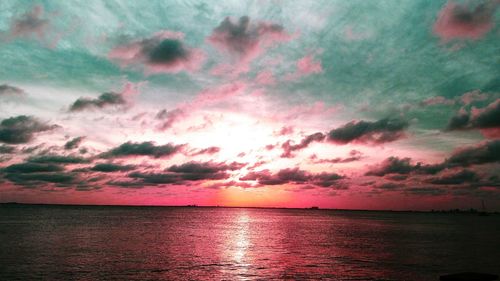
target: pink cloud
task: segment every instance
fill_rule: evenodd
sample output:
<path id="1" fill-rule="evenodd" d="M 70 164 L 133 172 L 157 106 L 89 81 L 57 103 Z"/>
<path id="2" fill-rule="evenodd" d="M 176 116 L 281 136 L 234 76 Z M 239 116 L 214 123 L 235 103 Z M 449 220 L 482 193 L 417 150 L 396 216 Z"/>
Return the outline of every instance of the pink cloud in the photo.
<path id="1" fill-rule="evenodd" d="M 440 12 L 434 26 L 433 32 L 440 37 L 445 42 L 455 39 L 463 39 L 476 40 L 481 38 L 492 29 L 494 25 L 493 16 L 499 2 L 497 1 L 483 1 L 474 7 L 467 6 L 466 4 L 459 4 L 452 1 L 449 1 Z"/>
<path id="2" fill-rule="evenodd" d="M 257 185 L 253 185 L 249 183 L 236 181 L 232 180 L 234 181 L 223 181 L 219 182 L 211 183 L 205 186 L 207 188 L 213 189 L 217 189 L 233 187 L 249 188 L 253 188 L 260 187 Z"/>
<path id="3" fill-rule="evenodd" d="M 189 156 L 196 156 L 204 154 L 212 155 L 217 153 L 220 152 L 220 148 L 215 146 L 211 146 L 203 149 L 191 149 L 188 153 Z"/>
<path id="4" fill-rule="evenodd" d="M 109 58 L 118 61 L 122 66 L 135 65 L 139 64 L 144 65 L 146 74 L 161 73 L 176 73 L 182 71 L 195 71 L 200 68 L 205 58 L 204 54 L 201 50 L 187 47 L 183 42 L 184 34 L 180 32 L 166 31 L 155 33 L 152 37 L 135 41 L 113 48 L 109 54 Z"/>
<path id="5" fill-rule="evenodd" d="M 488 128 L 486 129 L 480 129 L 481 134 L 485 137 L 491 139 L 500 139 L 500 128 Z"/>
<path id="6" fill-rule="evenodd" d="M 249 71 L 249 67 L 248 65 L 244 65 L 236 67 L 235 66 L 235 65 L 230 64 L 222 63 L 217 65 L 210 69 L 210 74 L 217 76 L 222 76 L 230 74 L 233 76 L 236 76 L 240 74 L 240 73 L 244 73 Z"/>
<path id="7" fill-rule="evenodd" d="M 13 37 L 30 37 L 34 35 L 38 36 L 40 39 L 44 38 L 46 32 L 49 26 L 50 21 L 44 18 L 44 12 L 43 7 L 39 6 L 34 6 L 32 10 L 26 13 L 19 18 L 14 20 L 11 24 L 10 31 L 10 35 Z"/>
<path id="8" fill-rule="evenodd" d="M 292 126 L 283 126 L 280 130 L 279 132 L 275 132 L 275 135 L 279 136 L 283 136 L 292 134 L 294 131 L 294 127 Z"/>
<path id="9" fill-rule="evenodd" d="M 223 100 L 230 98 L 243 92 L 247 87 L 246 83 L 241 81 L 237 81 L 232 83 L 222 85 L 217 87 L 204 90 L 195 97 L 192 101 L 185 105 L 186 106 L 192 108 L 197 108 L 209 105 L 214 104 Z"/>
<path id="10" fill-rule="evenodd" d="M 247 87 L 246 83 L 239 81 L 235 82 L 221 85 L 213 88 L 209 88 L 202 91 L 190 101 L 179 104 L 178 107 L 170 111 L 164 109 L 157 113 L 156 119 L 163 121 L 157 128 L 161 131 L 171 128 L 174 123 L 186 118 L 196 110 L 208 106 L 216 104 L 242 93 Z M 200 126 L 191 126 L 188 130 L 194 131 L 202 129 L 212 124 L 212 120 L 205 118 L 205 123 Z"/>
<path id="11" fill-rule="evenodd" d="M 301 73 L 305 75 L 314 74 L 323 72 L 323 69 L 320 61 L 315 61 L 313 57 L 313 55 L 307 55 L 297 61 L 297 70 Z"/>
<path id="12" fill-rule="evenodd" d="M 461 101 L 464 105 L 468 105 L 475 101 L 483 101 L 487 99 L 488 99 L 488 94 L 484 93 L 482 93 L 478 90 L 473 90 L 475 91 L 468 92 L 462 95 L 460 99 Z"/>
<path id="13" fill-rule="evenodd" d="M 163 131 L 171 127 L 176 122 L 186 116 L 186 113 L 181 109 L 175 109 L 170 111 L 166 111 L 168 110 L 164 109 L 157 113 L 155 118 L 159 120 L 161 120 L 161 124 L 157 127 L 159 131 Z"/>
<path id="14" fill-rule="evenodd" d="M 486 113 L 495 111 L 495 114 L 500 111 L 500 98 L 498 99 L 495 100 L 495 101 L 488 105 L 484 108 L 480 108 L 472 107 L 471 112 L 472 118 L 479 118 Z M 492 113 L 491 113 L 492 115 L 494 114 Z"/>
<path id="15" fill-rule="evenodd" d="M 308 54 L 310 55 L 305 56 L 297 61 L 296 64 L 296 70 L 294 73 L 288 74 L 285 78 L 285 80 L 296 80 L 301 77 L 308 76 L 314 74 L 318 74 L 323 72 L 323 68 L 321 62 L 322 61 L 316 60 L 314 59 L 314 55 L 312 54 Z"/>
<path id="16" fill-rule="evenodd" d="M 442 96 L 434 96 L 436 97 L 431 97 L 426 99 L 420 103 L 420 104 L 424 106 L 439 105 L 451 105 L 455 104 L 455 101 L 453 100 L 448 99 Z"/>
<path id="17" fill-rule="evenodd" d="M 274 77 L 272 72 L 268 70 L 264 70 L 257 74 L 256 79 L 255 77 L 255 82 L 261 85 L 272 85 L 276 83 L 276 81 Z"/>
<path id="18" fill-rule="evenodd" d="M 0 39 L 3 39 L 7 41 L 13 40 L 17 38 L 30 39 L 37 39 L 46 47 L 51 48 L 55 48 L 59 40 L 64 36 L 73 32 L 74 32 L 75 25 L 67 26 L 68 30 L 64 32 L 55 31 L 51 23 L 51 17 L 57 15 L 57 13 L 45 13 L 44 8 L 39 5 L 35 5 L 31 10 L 19 16 L 12 19 L 9 29 L 4 35 L 1 31 L 0 34 Z"/>
<path id="19" fill-rule="evenodd" d="M 488 138 L 499 138 L 500 136 L 499 132 L 500 128 L 500 99 L 498 99 L 493 102 L 487 106 L 483 108 L 475 108 L 474 106 L 469 114 L 463 107 L 455 116 L 453 116 L 450 120 L 447 127 L 448 130 L 464 130 L 479 129 L 484 136 Z"/>
<path id="20" fill-rule="evenodd" d="M 484 101 L 488 99 L 489 95 L 486 93 L 482 93 L 478 90 L 474 90 L 463 94 L 462 96 L 451 99 L 441 96 L 437 96 L 428 98 L 420 102 L 421 106 L 444 105 L 453 105 L 457 103 L 461 103 L 465 105 L 468 105 L 474 102 L 479 101 Z"/>
<path id="21" fill-rule="evenodd" d="M 130 102 L 140 93 L 139 88 L 146 84 L 146 82 L 133 83 L 128 81 L 126 82 L 125 83 L 123 89 L 120 93 L 124 98 Z"/>

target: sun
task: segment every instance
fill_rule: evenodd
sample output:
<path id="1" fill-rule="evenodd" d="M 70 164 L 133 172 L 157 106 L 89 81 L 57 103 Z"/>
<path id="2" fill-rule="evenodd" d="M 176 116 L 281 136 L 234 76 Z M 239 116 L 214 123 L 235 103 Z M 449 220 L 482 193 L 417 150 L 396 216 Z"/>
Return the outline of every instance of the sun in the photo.
<path id="1" fill-rule="evenodd" d="M 276 142 L 273 132 L 277 126 L 243 113 L 227 112 L 228 113 L 219 114 L 214 118 L 212 118 L 210 124 L 198 131 L 189 131 L 180 136 L 181 141 L 187 142 L 193 147 L 197 147 L 201 148 L 205 147 L 216 146 L 221 149 L 216 157 L 220 161 L 227 161 L 232 160 L 239 161 L 243 161 L 247 163 L 254 163 L 259 161 L 259 153 L 265 150 L 266 145 L 272 144 Z M 190 120 L 191 125 L 197 124 L 195 120 Z"/>

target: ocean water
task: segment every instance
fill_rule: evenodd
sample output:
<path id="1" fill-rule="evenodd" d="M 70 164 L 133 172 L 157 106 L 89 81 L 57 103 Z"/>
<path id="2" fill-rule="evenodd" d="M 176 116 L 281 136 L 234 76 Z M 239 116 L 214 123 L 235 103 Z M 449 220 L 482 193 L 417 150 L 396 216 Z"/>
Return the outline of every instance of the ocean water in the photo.
<path id="1" fill-rule="evenodd" d="M 474 215 L 314 210 L 229 208 L 43 206 L 4 206 L 0 208 L 0 280 L 263 280 L 439 280 L 439 275 L 464 271 L 478 271 L 500 274 L 500 216 L 481 217 Z"/>

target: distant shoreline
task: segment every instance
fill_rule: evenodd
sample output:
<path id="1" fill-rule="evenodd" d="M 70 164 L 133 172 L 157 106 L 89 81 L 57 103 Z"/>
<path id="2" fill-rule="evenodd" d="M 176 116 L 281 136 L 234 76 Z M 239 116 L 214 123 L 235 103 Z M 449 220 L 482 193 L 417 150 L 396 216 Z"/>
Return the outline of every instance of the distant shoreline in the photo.
<path id="1" fill-rule="evenodd" d="M 467 214 L 476 215 L 485 212 L 481 212 L 475 209 L 463 210 L 458 209 L 446 210 L 394 210 L 372 209 L 349 209 L 327 208 L 306 207 L 302 208 L 294 207 L 275 207 L 229 206 L 220 206 L 216 205 L 212 206 L 206 205 L 116 205 L 82 204 L 62 204 L 40 203 L 31 203 L 9 202 L 0 202 L 0 207 L 7 206 L 14 206 L 19 207 L 28 206 L 26 207 L 33 206 L 76 207 L 99 207 L 122 208 L 231 208 L 252 209 L 295 210 L 325 211 L 338 211 L 361 212 L 380 212 L 403 213 L 421 213 L 444 214 Z M 500 214 L 500 212 L 493 211 L 485 213 L 489 214 Z"/>

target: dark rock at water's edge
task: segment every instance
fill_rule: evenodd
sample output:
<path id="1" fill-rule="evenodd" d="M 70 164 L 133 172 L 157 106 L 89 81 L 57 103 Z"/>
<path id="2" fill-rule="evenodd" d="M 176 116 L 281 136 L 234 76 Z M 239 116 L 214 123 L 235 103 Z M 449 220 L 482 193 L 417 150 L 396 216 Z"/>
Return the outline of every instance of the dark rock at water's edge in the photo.
<path id="1" fill-rule="evenodd" d="M 499 276 L 498 275 L 481 273 L 469 272 L 466 272 L 462 273 L 452 274 L 440 276 L 440 281 L 491 281 L 498 280 Z"/>

